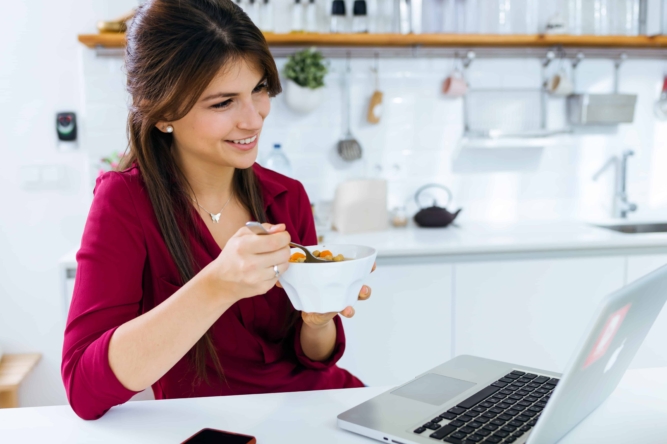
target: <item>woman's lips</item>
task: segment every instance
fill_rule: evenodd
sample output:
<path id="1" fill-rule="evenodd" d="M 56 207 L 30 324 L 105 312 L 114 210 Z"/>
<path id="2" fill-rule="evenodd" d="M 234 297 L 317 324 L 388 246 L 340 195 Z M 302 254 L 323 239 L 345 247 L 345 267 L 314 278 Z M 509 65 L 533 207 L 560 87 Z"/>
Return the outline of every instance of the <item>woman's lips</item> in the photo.
<path id="1" fill-rule="evenodd" d="M 257 146 L 258 141 L 258 137 L 256 137 L 254 141 L 245 144 L 237 143 L 236 143 L 229 140 L 224 141 L 231 146 L 239 150 L 243 151 L 247 151 L 251 150 Z"/>

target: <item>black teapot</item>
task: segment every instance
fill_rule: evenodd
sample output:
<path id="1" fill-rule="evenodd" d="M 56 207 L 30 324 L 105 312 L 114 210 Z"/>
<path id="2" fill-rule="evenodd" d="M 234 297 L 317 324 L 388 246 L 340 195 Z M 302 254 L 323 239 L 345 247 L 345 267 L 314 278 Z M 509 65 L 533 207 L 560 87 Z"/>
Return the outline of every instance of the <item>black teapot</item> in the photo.
<path id="1" fill-rule="evenodd" d="M 414 221 L 421 227 L 435 228 L 438 227 L 445 227 L 453 222 L 462 210 L 460 209 L 453 213 L 449 212 L 446 208 L 437 206 L 437 202 L 435 199 L 431 207 L 422 207 L 420 200 L 420 194 L 427 189 L 438 188 L 446 191 L 448 195 L 448 200 L 447 205 L 452 201 L 452 193 L 447 187 L 437 184 L 429 184 L 420 188 L 415 195 L 415 200 L 420 210 L 414 217 Z"/>

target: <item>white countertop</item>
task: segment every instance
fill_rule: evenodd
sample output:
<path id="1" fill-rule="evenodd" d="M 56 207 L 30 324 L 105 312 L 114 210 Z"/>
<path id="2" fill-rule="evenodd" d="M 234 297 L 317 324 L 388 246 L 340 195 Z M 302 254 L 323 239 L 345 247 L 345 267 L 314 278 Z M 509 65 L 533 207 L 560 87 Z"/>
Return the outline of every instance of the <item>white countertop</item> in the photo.
<path id="1" fill-rule="evenodd" d="M 442 255 L 454 255 L 543 252 L 588 251 L 616 249 L 653 248 L 664 248 L 667 253 L 667 233 L 637 234 L 624 234 L 596 227 L 586 222 L 522 222 L 502 224 L 493 223 L 471 222 L 442 229 L 426 229 L 413 226 L 401 229 L 393 228 L 385 231 L 348 235 L 342 235 L 335 232 L 328 234 L 325 243 L 366 245 L 377 248 L 379 258 Z M 76 268 L 76 248 L 61 258 L 60 264 L 67 268 Z"/>
<path id="2" fill-rule="evenodd" d="M 459 226 L 452 226 L 442 229 L 427 229 L 410 226 L 402 229 L 393 228 L 387 231 L 349 235 L 341 235 L 334 232 L 325 241 L 329 243 L 359 244 L 372 246 L 378 250 L 378 257 L 395 257 L 437 255 L 483 254 L 567 251 L 576 251 L 665 247 L 667 252 L 667 233 L 637 234 L 624 234 L 601 228 L 582 222 L 525 222 L 502 224 L 468 222 Z"/>
<path id="3" fill-rule="evenodd" d="M 369 444 L 375 441 L 338 429 L 335 421 L 338 414 L 389 389 L 388 387 L 242 396 L 130 402 L 114 408 L 98 421 L 82 421 L 66 406 L 12 409 L 0 409 L 0 436 L 3 443 L 22 443 L 178 443 L 205 427 L 254 435 L 260 444 L 282 443 L 355 444 Z M 667 430 L 667 368 L 628 371 L 612 396 L 562 440 L 559 444 L 622 443 L 664 444 Z"/>

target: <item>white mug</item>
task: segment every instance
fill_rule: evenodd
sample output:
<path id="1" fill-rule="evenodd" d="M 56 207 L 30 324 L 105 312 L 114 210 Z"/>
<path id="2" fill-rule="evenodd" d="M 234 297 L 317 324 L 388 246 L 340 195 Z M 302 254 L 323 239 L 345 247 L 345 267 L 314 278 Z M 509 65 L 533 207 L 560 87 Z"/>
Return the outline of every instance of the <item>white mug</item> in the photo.
<path id="1" fill-rule="evenodd" d="M 560 70 L 560 71 L 552 76 L 547 82 L 547 89 L 552 95 L 557 96 L 568 96 L 574 92 L 574 86 L 571 80 L 567 74 L 564 70 Z"/>
<path id="2" fill-rule="evenodd" d="M 463 96 L 467 93 L 468 89 L 468 85 L 463 75 L 459 70 L 455 70 L 451 75 L 444 80 L 442 87 L 442 91 L 446 96 L 454 98 Z"/>

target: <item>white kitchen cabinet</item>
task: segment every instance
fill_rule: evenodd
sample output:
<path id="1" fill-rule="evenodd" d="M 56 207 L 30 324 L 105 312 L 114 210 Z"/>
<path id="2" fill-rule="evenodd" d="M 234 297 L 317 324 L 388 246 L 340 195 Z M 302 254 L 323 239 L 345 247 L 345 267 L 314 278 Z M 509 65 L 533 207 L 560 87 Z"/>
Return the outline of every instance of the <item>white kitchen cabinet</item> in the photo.
<path id="1" fill-rule="evenodd" d="M 569 258 L 495 261 L 457 264 L 455 268 L 455 302 L 454 355 L 469 354 L 555 371 L 562 371 L 589 323 L 600 300 L 606 295 L 624 286 L 625 257 L 592 257 L 587 258 Z"/>
<path id="2" fill-rule="evenodd" d="M 386 265 L 379 261 L 377 269 L 367 283 L 373 289 L 372 297 L 367 301 L 361 301 L 355 306 L 356 314 L 351 320 L 343 318 L 347 341 L 346 352 L 338 365 L 349 370 L 369 386 L 396 385 L 403 383 L 451 358 L 451 335 L 452 265 L 445 263 L 411 263 L 396 265 Z"/>
<path id="3" fill-rule="evenodd" d="M 631 364 L 631 368 L 639 368 L 662 367 L 667 366 L 667 309 L 664 307 Z M 630 283 L 667 264 L 667 255 L 658 255 L 644 255 L 628 256 L 627 261 L 627 283 Z"/>

